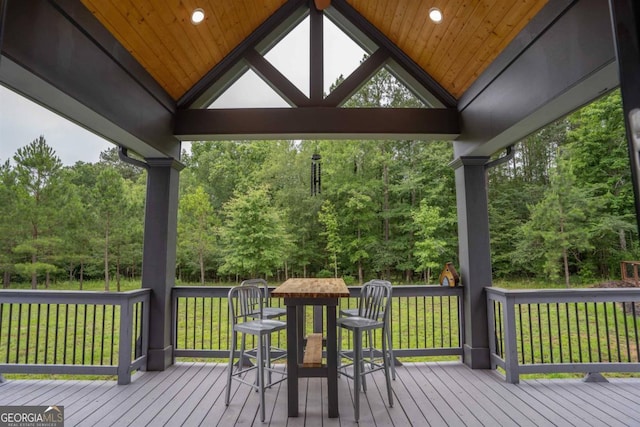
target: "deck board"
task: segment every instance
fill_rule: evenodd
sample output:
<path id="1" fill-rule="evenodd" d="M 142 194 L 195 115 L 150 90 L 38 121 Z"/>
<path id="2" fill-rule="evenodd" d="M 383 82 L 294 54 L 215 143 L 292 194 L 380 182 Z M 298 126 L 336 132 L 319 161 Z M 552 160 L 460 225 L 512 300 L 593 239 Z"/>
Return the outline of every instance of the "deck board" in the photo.
<path id="1" fill-rule="evenodd" d="M 110 380 L 10 380 L 0 385 L 0 405 L 64 405 L 66 426 L 229 426 L 344 427 L 357 426 L 353 418 L 353 383 L 344 376 L 339 377 L 339 419 L 328 419 L 327 414 L 326 380 L 318 378 L 300 378 L 299 418 L 287 418 L 287 382 L 276 384 L 266 392 L 266 423 L 259 422 L 258 394 L 245 385 L 233 381 L 231 404 L 225 407 L 226 364 L 181 362 L 162 372 L 147 372 L 135 374 L 132 384 L 121 386 Z M 366 394 L 361 394 L 361 426 L 477 426 L 548 426 L 552 425 L 603 426 L 640 425 L 640 378 L 612 379 L 607 383 L 585 383 L 579 379 L 543 380 L 522 380 L 520 384 L 508 384 L 495 371 L 471 370 L 461 363 L 451 362 L 433 363 L 407 363 L 397 368 L 397 380 L 393 381 L 394 406 L 389 409 L 383 372 L 377 372 L 368 377 Z"/>

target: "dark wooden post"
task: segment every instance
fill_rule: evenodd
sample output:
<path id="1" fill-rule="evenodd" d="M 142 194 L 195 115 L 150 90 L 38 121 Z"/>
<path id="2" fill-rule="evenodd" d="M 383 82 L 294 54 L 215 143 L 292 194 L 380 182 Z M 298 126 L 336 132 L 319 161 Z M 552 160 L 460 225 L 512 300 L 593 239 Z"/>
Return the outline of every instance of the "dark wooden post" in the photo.
<path id="1" fill-rule="evenodd" d="M 146 201 L 142 277 L 142 288 L 151 288 L 149 333 L 148 370 L 163 370 L 173 363 L 173 349 L 171 341 L 172 323 L 171 291 L 175 283 L 179 171 L 184 167 L 173 158 L 162 158 L 160 159 L 145 159 L 148 164 L 147 197 Z"/>
<path id="2" fill-rule="evenodd" d="M 492 285 L 488 212 L 487 187 L 485 165 L 488 161 L 489 157 L 460 157 L 451 164 L 455 171 L 457 205 L 460 271 L 460 279 L 464 289 L 464 331 L 463 362 L 473 368 L 490 369 L 487 304 L 484 287 Z"/>

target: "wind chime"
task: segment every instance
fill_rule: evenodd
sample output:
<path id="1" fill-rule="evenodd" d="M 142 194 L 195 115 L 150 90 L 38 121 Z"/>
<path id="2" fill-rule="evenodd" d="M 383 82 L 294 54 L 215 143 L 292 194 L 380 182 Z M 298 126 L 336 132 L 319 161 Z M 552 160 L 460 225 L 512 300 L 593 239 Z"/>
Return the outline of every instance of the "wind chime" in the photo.
<path id="1" fill-rule="evenodd" d="M 311 195 L 314 196 L 321 193 L 321 156 L 316 153 L 311 156 L 312 163 L 311 161 Z"/>

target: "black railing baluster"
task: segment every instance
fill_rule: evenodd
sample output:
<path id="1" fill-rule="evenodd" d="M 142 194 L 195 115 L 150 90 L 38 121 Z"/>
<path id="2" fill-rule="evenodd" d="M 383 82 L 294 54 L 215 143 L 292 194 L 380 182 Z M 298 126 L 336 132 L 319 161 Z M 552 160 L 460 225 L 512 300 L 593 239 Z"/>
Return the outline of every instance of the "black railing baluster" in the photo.
<path id="1" fill-rule="evenodd" d="M 431 310 L 430 308 L 431 316 L 431 324 L 432 328 L 431 339 L 432 346 L 434 347 L 436 346 L 436 342 L 435 315 L 435 297 L 431 295 Z"/>
<path id="2" fill-rule="evenodd" d="M 72 364 L 76 364 L 77 350 L 77 339 L 78 317 L 78 305 L 74 303 L 74 314 L 73 335 L 73 344 L 74 342 L 72 353 Z"/>
<path id="3" fill-rule="evenodd" d="M 30 303 L 28 306 L 27 315 L 27 319 L 26 340 L 25 359 L 25 363 L 28 364 L 29 362 L 30 343 L 31 329 L 30 325 L 32 324 L 31 319 L 32 310 L 32 306 Z"/>
<path id="4" fill-rule="evenodd" d="M 620 343 L 618 315 L 618 311 L 616 305 L 614 301 L 613 306 L 614 319 L 615 327 L 616 346 L 617 352 L 617 356 L 618 362 L 621 362 L 621 352 Z"/>
<path id="5" fill-rule="evenodd" d="M 55 330 L 54 341 L 54 348 L 53 363 L 57 365 L 58 359 L 58 348 L 59 328 L 58 330 L 59 320 L 60 304 L 56 304 L 55 307 L 56 307 L 55 312 L 55 327 L 54 332 Z"/>
<path id="6" fill-rule="evenodd" d="M 496 338 L 497 342 L 496 348 L 500 357 L 504 357 L 503 350 L 503 343 L 502 320 L 502 304 L 497 301 L 494 301 L 494 311 L 496 314 L 494 317 L 494 323 L 497 323 L 497 329 L 494 324 L 494 330 L 498 331 Z"/>
<path id="7" fill-rule="evenodd" d="M 520 331 L 520 339 L 521 359 L 521 363 L 524 364 L 526 363 L 525 359 L 525 355 L 524 334 L 524 330 L 522 316 L 522 304 L 518 304 L 519 319 Z"/>
<path id="8" fill-rule="evenodd" d="M 105 324 L 106 305 L 102 304 L 102 322 L 101 329 L 100 350 L 100 365 L 104 365 L 104 351 L 105 329 L 106 329 Z"/>
<path id="9" fill-rule="evenodd" d="M 539 341 L 540 359 L 541 363 L 545 363 L 544 358 L 543 346 L 542 329 L 542 321 L 541 316 L 540 303 L 536 304 L 538 321 L 538 335 Z"/>
<path id="10" fill-rule="evenodd" d="M 4 304 L 0 302 L 0 343 L 2 343 L 3 338 L 3 332 L 5 325 L 6 327 L 6 322 L 2 321 L 4 320 L 4 315 L 3 317 L 4 311 Z M 6 349 L 7 353 L 9 348 L 7 345 Z M 10 335 L 10 332 L 8 331 L 7 335 Z"/>
<path id="11" fill-rule="evenodd" d="M 573 303 L 574 310 L 575 314 L 576 328 L 578 346 L 578 350 L 580 363 L 583 363 L 582 339 L 581 337 L 580 326 L 579 316 L 578 303 Z"/>
<path id="12" fill-rule="evenodd" d="M 599 312 L 598 303 L 594 302 L 595 321 L 596 325 L 597 348 L 598 358 L 598 362 L 602 362 L 602 350 L 601 352 L 602 345 L 602 341 L 600 333 L 600 325 Z"/>
<path id="13" fill-rule="evenodd" d="M 213 298 L 208 298 L 209 304 L 210 305 L 209 322 L 210 327 L 209 334 L 209 349 L 213 349 L 213 324 L 214 326 L 213 319 L 213 315 L 214 309 Z"/>
<path id="14" fill-rule="evenodd" d="M 6 356 L 5 364 L 10 362 L 11 336 L 12 336 L 11 330 L 12 332 L 13 316 L 13 304 L 9 304 L 9 321 L 7 337 Z"/>
<path id="15" fill-rule="evenodd" d="M 533 320 L 531 312 L 531 304 L 527 304 L 527 314 L 528 318 L 527 320 L 529 327 L 529 337 L 530 357 L 531 363 L 535 363 L 534 344 L 533 338 L 534 334 L 533 327 Z"/>
<path id="16" fill-rule="evenodd" d="M 589 356 L 589 361 L 591 364 L 592 360 L 592 356 L 591 339 L 591 335 L 589 321 L 588 307 L 587 302 L 584 302 L 585 319 L 586 327 L 588 352 Z"/>
<path id="17" fill-rule="evenodd" d="M 636 310 L 635 306 L 635 302 L 631 301 L 632 312 L 632 316 L 634 327 L 635 344 L 636 352 L 636 358 L 635 362 L 640 362 L 640 339 L 638 335 L 638 322 Z"/>
<path id="18" fill-rule="evenodd" d="M 94 364 L 95 356 L 95 351 L 96 329 L 96 322 L 97 312 L 97 308 L 94 304 L 94 306 L 92 306 L 92 329 L 91 350 L 91 364 Z"/>
<path id="19" fill-rule="evenodd" d="M 87 306 L 88 305 L 84 304 L 82 305 L 83 309 L 83 329 L 84 331 L 83 335 L 82 354 L 82 363 L 84 366 L 86 359 L 86 353 L 87 325 Z"/>
<path id="20" fill-rule="evenodd" d="M 451 296 L 447 296 L 448 310 L 448 328 L 446 328 L 448 332 L 449 338 L 449 347 L 453 346 L 452 345 L 452 338 L 453 334 L 451 333 L 451 329 L 453 324 L 452 317 L 451 301 L 452 297 Z"/>
<path id="21" fill-rule="evenodd" d="M 440 347 L 444 347 L 444 337 L 443 326 L 444 322 L 443 317 L 443 302 L 442 297 L 438 297 L 439 303 L 439 313 L 440 317 L 439 321 L 440 339 Z"/>
<path id="22" fill-rule="evenodd" d="M 554 361 L 554 354 L 553 349 L 554 347 L 552 339 L 551 315 L 550 303 L 546 303 L 545 305 L 546 309 L 547 327 L 547 332 L 549 340 L 548 341 L 550 356 L 549 363 L 553 363 Z"/>
<path id="23" fill-rule="evenodd" d="M 555 303 L 556 308 L 555 313 L 556 311 L 556 316 L 557 334 L 559 343 L 559 347 L 560 363 L 563 363 L 564 359 L 563 347 L 562 340 L 563 334 L 562 336 L 561 329 L 560 308 L 559 303 Z"/>
<path id="24" fill-rule="evenodd" d="M 627 354 L 627 362 L 631 362 L 631 351 L 629 339 L 629 334 L 628 323 L 627 321 L 628 317 L 626 311 L 626 304 L 624 301 L 622 304 L 623 312 L 623 316 L 625 335 L 624 334 L 625 339 Z"/>
<path id="25" fill-rule="evenodd" d="M 607 306 L 607 302 L 604 302 L 604 316 L 605 320 L 606 338 L 607 347 L 608 359 L 607 361 L 610 362 L 612 361 L 611 348 L 610 332 L 609 325 L 609 320 Z"/>
<path id="26" fill-rule="evenodd" d="M 202 321 L 201 332 L 200 341 L 201 339 L 201 349 L 205 349 L 205 342 L 206 326 L 204 323 L 205 315 L 206 311 L 205 308 L 205 298 L 201 296 L 201 310 L 202 314 L 201 317 Z"/>
<path id="27" fill-rule="evenodd" d="M 570 314 L 569 303 L 565 303 L 565 312 L 567 324 L 568 347 L 569 355 L 569 363 L 574 363 L 574 358 L 572 348 L 571 326 L 570 321 Z"/>
<path id="28" fill-rule="evenodd" d="M 110 354 L 110 362 L 109 360 L 110 365 L 114 365 L 115 343 L 115 339 L 116 317 L 116 305 L 111 305 L 111 331 Z M 122 321 L 120 318 L 118 323 Z M 135 331 L 137 332 L 137 328 Z M 136 334 L 133 335 L 136 336 Z"/>
<path id="29" fill-rule="evenodd" d="M 419 348 L 419 332 L 418 311 L 418 301 L 417 297 L 412 297 L 415 302 L 414 310 L 415 316 L 415 348 Z"/>
<path id="30" fill-rule="evenodd" d="M 64 308 L 64 323 L 65 321 L 64 328 L 63 350 L 62 360 L 64 365 L 65 362 L 66 364 L 67 358 L 67 353 L 68 331 L 68 323 L 69 305 L 65 303 Z"/>
<path id="31" fill-rule="evenodd" d="M 22 316 L 23 304 L 18 304 L 18 323 L 16 331 L 16 352 L 15 359 L 16 363 L 20 362 L 19 358 L 20 346 L 21 338 L 21 334 Z"/>

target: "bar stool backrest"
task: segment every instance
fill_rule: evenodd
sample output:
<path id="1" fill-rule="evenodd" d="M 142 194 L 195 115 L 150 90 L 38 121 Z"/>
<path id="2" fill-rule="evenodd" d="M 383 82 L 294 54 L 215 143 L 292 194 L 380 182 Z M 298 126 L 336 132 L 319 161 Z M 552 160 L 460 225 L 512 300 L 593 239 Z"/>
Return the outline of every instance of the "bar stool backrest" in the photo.
<path id="1" fill-rule="evenodd" d="M 254 285 L 257 286 L 262 289 L 264 298 L 269 298 L 269 293 L 268 284 L 266 280 L 257 278 L 258 279 L 250 279 L 242 281 L 240 286 Z"/>
<path id="2" fill-rule="evenodd" d="M 230 319 L 233 325 L 244 322 L 262 318 L 263 302 L 263 297 L 262 292 L 258 286 L 252 285 L 244 285 L 242 286 L 237 286 L 231 289 L 228 294 Z"/>
<path id="3" fill-rule="evenodd" d="M 362 286 L 359 308 L 359 316 L 362 317 L 374 320 L 382 319 L 386 324 L 386 317 L 388 314 L 391 300 L 392 288 L 391 284 L 389 282 L 380 280 L 373 280 L 366 283 Z"/>

